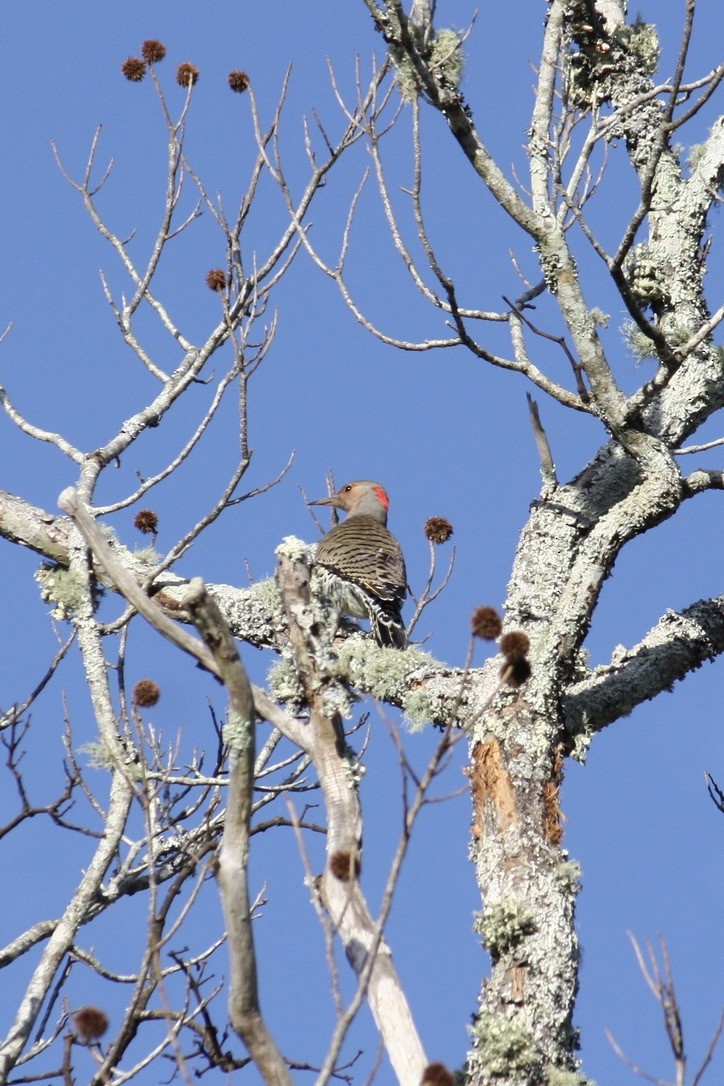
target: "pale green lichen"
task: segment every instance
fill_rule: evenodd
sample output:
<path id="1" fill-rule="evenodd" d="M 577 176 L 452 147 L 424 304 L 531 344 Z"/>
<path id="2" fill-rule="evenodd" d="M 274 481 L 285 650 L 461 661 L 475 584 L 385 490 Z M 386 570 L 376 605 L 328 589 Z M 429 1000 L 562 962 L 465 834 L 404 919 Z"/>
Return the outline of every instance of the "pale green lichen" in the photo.
<path id="1" fill-rule="evenodd" d="M 678 319 L 667 319 L 664 323 L 663 330 L 669 345 L 674 349 L 685 346 L 696 332 L 690 321 Z"/>
<path id="2" fill-rule="evenodd" d="M 405 721 L 413 732 L 418 731 L 431 722 L 444 723 L 448 705 L 442 696 L 423 690 L 410 689 L 410 677 L 416 669 L 430 669 L 433 662 L 431 657 L 420 649 L 410 648 L 402 651 L 379 647 L 369 637 L 349 637 L 339 649 L 339 662 L 335 672 L 341 677 L 348 678 L 352 685 L 362 689 L 381 701 L 388 701 L 401 706 Z"/>
<path id="3" fill-rule="evenodd" d="M 451 28 L 443 28 L 434 35 L 429 63 L 429 68 L 435 74 L 439 74 L 448 86 L 458 89 L 462 79 L 465 62 L 462 46 L 462 34 Z"/>
<path id="4" fill-rule="evenodd" d="M 545 1086 L 596 1086 L 595 1082 L 585 1077 L 579 1072 L 571 1070 L 552 1068 L 546 1071 Z"/>
<path id="5" fill-rule="evenodd" d="M 431 722 L 444 723 L 445 713 L 445 701 L 442 696 L 428 693 L 422 690 L 409 692 L 403 699 L 402 706 L 404 717 L 412 733 L 418 732 Z"/>
<path id="6" fill-rule="evenodd" d="M 719 122 L 709 129 L 708 134 L 708 139 L 702 143 L 691 145 L 688 152 L 688 164 L 690 172 L 695 172 L 704 156 L 713 146 L 718 146 L 711 137 L 718 137 Z M 716 187 L 718 193 L 724 192 L 724 176 L 723 178 L 712 180 L 712 187 Z"/>
<path id="7" fill-rule="evenodd" d="M 561 883 L 567 892 L 573 894 L 578 894 L 582 887 L 581 885 L 582 873 L 580 865 L 577 861 L 570 859 L 564 859 L 557 865 L 557 873 Z"/>
<path id="8" fill-rule="evenodd" d="M 657 358 L 656 349 L 652 340 L 633 322 L 625 322 L 621 330 L 624 340 L 636 363 L 639 364 L 645 360 Z M 672 349 L 683 346 L 689 341 L 694 333 L 692 326 L 689 322 L 685 321 L 668 320 L 662 330 L 665 335 L 667 342 Z"/>
<path id="9" fill-rule="evenodd" d="M 79 752 L 87 757 L 89 767 L 97 770 L 114 771 L 118 769 L 120 763 L 123 774 L 129 781 L 139 781 L 143 777 L 139 752 L 131 744 L 126 744 L 126 749 L 121 745 L 117 750 L 100 741 L 84 744 L 79 748 Z"/>
<path id="10" fill-rule="evenodd" d="M 253 748 L 254 738 L 253 731 L 254 723 L 244 719 L 231 708 L 222 729 L 223 740 L 233 752 L 240 752 Z"/>
<path id="11" fill-rule="evenodd" d="M 100 532 L 111 545 L 119 545 L 119 541 L 118 536 L 114 528 L 109 523 L 105 522 L 97 521 L 97 526 Z"/>
<path id="12" fill-rule="evenodd" d="M 551 294 L 556 295 L 558 290 L 558 284 L 563 266 L 561 254 L 556 250 L 549 250 L 544 253 L 539 244 L 533 245 L 533 250 L 538 256 L 543 274 L 548 288 Z M 594 324 L 591 320 L 591 328 Z"/>
<path id="13" fill-rule="evenodd" d="M 570 757 L 577 761 L 581 764 L 585 764 L 594 733 L 592 729 L 578 731 L 574 738 L 572 747 L 570 751 Z M 583 721 L 583 729 L 587 727 L 587 721 Z"/>
<path id="14" fill-rule="evenodd" d="M 476 929 L 483 939 L 483 944 L 495 962 L 507 953 L 519 946 L 522 941 L 537 930 L 533 912 L 523 904 L 510 900 L 503 900 L 487 905 L 482 913 L 477 914 L 475 924 Z"/>
<path id="15" fill-rule="evenodd" d="M 286 620 L 283 614 L 281 597 L 276 582 L 274 578 L 268 578 L 251 586 L 247 591 L 249 604 L 245 621 L 250 621 L 257 639 L 255 643 L 262 645 L 275 641 Z"/>
<path id="16" fill-rule="evenodd" d="M 640 14 L 632 25 L 619 27 L 615 35 L 622 47 L 639 62 L 639 67 L 648 74 L 653 74 L 658 67 L 661 51 L 657 30 L 655 25 L 644 22 Z"/>
<path id="17" fill-rule="evenodd" d="M 44 564 L 36 572 L 34 576 L 40 588 L 41 598 L 46 602 L 54 605 L 51 613 L 57 620 L 65 620 L 72 616 L 85 602 L 87 591 L 87 586 L 83 578 L 63 567 Z"/>
<path id="18" fill-rule="evenodd" d="M 604 99 L 605 95 L 600 86 L 600 75 L 586 54 L 571 46 L 567 55 L 568 61 L 566 68 L 566 91 L 569 102 L 575 108 L 583 112 L 588 111 Z"/>
<path id="19" fill-rule="evenodd" d="M 136 563 L 144 566 L 153 567 L 159 564 L 163 558 L 152 546 L 147 546 L 133 551 L 133 557 Z"/>
<path id="20" fill-rule="evenodd" d="M 281 598 L 276 581 L 273 577 L 271 577 L 254 584 L 248 590 L 250 595 L 254 600 L 259 602 L 264 608 L 271 613 L 277 613 L 281 608 Z"/>
<path id="21" fill-rule="evenodd" d="M 612 38 L 613 48 L 600 36 L 594 37 L 589 12 L 585 5 L 577 5 L 569 11 L 568 56 L 566 89 L 569 101 L 576 108 L 586 111 L 611 96 L 610 76 L 614 73 L 635 66 L 639 73 L 652 74 L 658 66 L 661 50 L 655 25 L 644 23 L 640 17 L 631 25 L 622 24 L 614 30 Z"/>
<path id="22" fill-rule="evenodd" d="M 306 691 L 292 660 L 286 657 L 282 657 L 273 664 L 268 673 L 267 680 L 270 692 L 274 699 L 295 709 L 304 705 L 306 701 Z M 351 715 L 351 698 L 345 686 L 340 682 L 325 683 L 321 675 L 316 684 L 316 690 L 322 690 L 322 712 L 330 716 L 338 714 L 347 720 Z M 318 662 L 330 676 L 338 669 L 336 658 L 331 653 L 328 658 Z"/>
<path id="23" fill-rule="evenodd" d="M 366 771 L 366 767 L 359 761 L 357 752 L 347 744 L 344 751 L 342 768 L 343 768 L 349 787 L 356 789 L 363 777 Z"/>
<path id="24" fill-rule="evenodd" d="M 286 536 L 275 550 L 275 554 L 279 557 L 286 557 L 293 561 L 301 561 L 311 564 L 313 557 L 315 548 L 311 545 L 300 539 L 294 536 Z"/>
<path id="25" fill-rule="evenodd" d="M 632 321 L 625 321 L 621 328 L 622 337 L 637 366 L 647 360 L 656 358 L 656 349 L 652 340 Z"/>
<path id="26" fill-rule="evenodd" d="M 571 662 L 572 670 L 571 681 L 584 681 L 590 674 L 590 654 L 587 648 L 580 648 L 576 651 L 575 656 Z"/>
<path id="27" fill-rule="evenodd" d="M 610 320 L 610 314 L 606 313 L 598 307 L 592 307 L 590 311 L 590 316 L 596 326 L 606 328 Z"/>
<path id="28" fill-rule="evenodd" d="M 294 706 L 303 704 L 304 698 L 304 690 L 296 670 L 291 661 L 281 657 L 273 664 L 268 673 L 267 680 L 272 697 L 281 703 Z"/>
<path id="29" fill-rule="evenodd" d="M 79 752 L 87 757 L 89 766 L 94 769 L 101 769 L 108 770 L 116 768 L 116 760 L 112 753 L 105 744 L 98 742 L 93 742 L 80 746 Z"/>
<path id="30" fill-rule="evenodd" d="M 648 245 L 644 242 L 634 247 L 626 258 L 623 269 L 633 296 L 642 307 L 651 306 L 655 308 L 668 304 L 670 297 L 668 286 L 668 275 L 661 263 L 652 253 Z"/>
<path id="31" fill-rule="evenodd" d="M 353 685 L 362 687 L 380 700 L 402 701 L 409 686 L 409 675 L 414 668 L 431 665 L 431 657 L 420 650 L 411 648 L 403 651 L 378 647 L 372 638 L 355 636 L 347 639 L 339 649 L 339 674 L 348 676 Z"/>
<path id="32" fill-rule="evenodd" d="M 707 142 L 691 145 L 688 151 L 687 163 L 690 173 L 694 172 L 702 159 L 709 146 Z"/>
<path id="33" fill-rule="evenodd" d="M 533 1036 L 529 1030 L 512 1022 L 487 1014 L 481 1016 L 471 1029 L 471 1033 L 477 1039 L 476 1054 L 488 1077 L 497 1078 L 513 1078 L 517 1075 L 530 1075 L 540 1069 L 540 1061 L 536 1052 Z"/>
<path id="34" fill-rule="evenodd" d="M 337 714 L 345 719 L 349 719 L 352 715 L 350 695 L 342 683 L 336 682 L 324 688 L 322 700 L 322 710 L 326 716 L 333 716 Z"/>
<path id="35" fill-rule="evenodd" d="M 396 68 L 396 81 L 403 99 L 408 102 L 414 101 L 418 94 L 418 80 L 413 66 L 408 57 L 399 50 L 390 48 L 390 56 Z"/>
<path id="36" fill-rule="evenodd" d="M 462 46 L 462 34 L 448 27 L 435 33 L 429 50 L 420 42 L 420 29 L 411 25 L 410 30 L 413 36 L 418 36 L 417 47 L 426 56 L 428 68 L 434 79 L 447 87 L 457 91 L 461 83 L 465 62 Z M 402 97 L 408 102 L 414 101 L 420 92 L 419 80 L 412 62 L 406 53 L 391 46 L 390 55 L 396 69 L 396 78 Z"/>

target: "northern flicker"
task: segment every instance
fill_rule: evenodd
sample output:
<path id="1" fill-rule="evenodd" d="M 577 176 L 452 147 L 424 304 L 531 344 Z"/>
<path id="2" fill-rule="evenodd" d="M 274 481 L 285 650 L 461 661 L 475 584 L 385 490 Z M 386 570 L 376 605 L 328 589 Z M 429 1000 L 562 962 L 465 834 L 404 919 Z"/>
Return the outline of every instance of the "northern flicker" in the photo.
<path id="1" fill-rule="evenodd" d="M 379 483 L 365 480 L 348 483 L 335 495 L 309 503 L 313 505 L 326 505 L 345 510 L 348 514 L 345 520 L 331 529 L 318 544 L 315 559 L 317 581 L 322 595 L 328 598 L 333 608 L 342 614 L 370 619 L 373 633 L 378 645 L 405 649 L 408 640 L 400 611 L 407 592 L 405 563 L 399 543 L 386 527 L 389 502 L 388 494 Z"/>

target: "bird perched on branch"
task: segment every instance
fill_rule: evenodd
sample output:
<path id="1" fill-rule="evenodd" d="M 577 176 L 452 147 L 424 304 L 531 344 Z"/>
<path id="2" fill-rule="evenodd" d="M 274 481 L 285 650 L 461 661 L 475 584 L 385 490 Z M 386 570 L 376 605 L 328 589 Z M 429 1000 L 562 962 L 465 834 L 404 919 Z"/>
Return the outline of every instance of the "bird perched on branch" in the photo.
<path id="1" fill-rule="evenodd" d="M 364 480 L 348 483 L 336 494 L 309 504 L 330 506 L 347 511 L 346 520 L 331 529 L 318 544 L 315 559 L 316 575 L 321 593 L 340 614 L 370 619 L 373 634 L 378 645 L 402 649 L 408 645 L 401 610 L 407 592 L 406 569 L 400 545 L 386 527 L 389 499 L 385 489 L 377 482 Z"/>

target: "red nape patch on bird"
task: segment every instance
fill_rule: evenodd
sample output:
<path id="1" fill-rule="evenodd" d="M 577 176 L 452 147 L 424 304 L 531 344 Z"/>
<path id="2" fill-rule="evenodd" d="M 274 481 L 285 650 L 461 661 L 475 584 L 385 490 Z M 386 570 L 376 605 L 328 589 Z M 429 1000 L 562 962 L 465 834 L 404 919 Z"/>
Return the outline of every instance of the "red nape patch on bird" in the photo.
<path id="1" fill-rule="evenodd" d="M 386 511 L 388 511 L 390 503 L 389 498 L 383 487 L 379 485 L 375 485 L 373 489 Z"/>

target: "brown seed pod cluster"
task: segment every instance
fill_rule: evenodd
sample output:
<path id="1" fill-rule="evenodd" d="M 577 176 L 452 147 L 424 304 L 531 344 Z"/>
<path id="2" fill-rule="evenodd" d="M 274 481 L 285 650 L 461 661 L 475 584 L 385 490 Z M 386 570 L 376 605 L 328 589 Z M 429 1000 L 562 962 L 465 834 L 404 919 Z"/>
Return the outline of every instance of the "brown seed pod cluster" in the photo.
<path id="1" fill-rule="evenodd" d="M 501 651 L 506 657 L 510 661 L 518 660 L 527 656 L 530 646 L 530 642 L 528 636 L 521 631 L 512 631 L 503 635 L 500 639 L 500 647 Z"/>
<path id="2" fill-rule="evenodd" d="M 234 70 L 228 74 L 228 81 L 230 89 L 237 93 L 242 93 L 246 91 L 250 84 L 250 78 L 246 72 L 239 70 Z"/>
<path id="3" fill-rule="evenodd" d="M 217 292 L 220 292 L 224 290 L 227 281 L 225 272 L 221 269 L 211 269 L 206 276 L 206 283 L 210 290 Z"/>
<path id="4" fill-rule="evenodd" d="M 155 39 L 149 39 L 144 41 L 141 47 L 141 53 L 143 57 L 148 64 L 158 63 L 163 60 L 166 55 L 166 48 L 163 43 Z"/>
<path id="5" fill-rule="evenodd" d="M 133 701 L 136 706 L 140 708 L 148 708 L 156 705 L 160 698 L 160 690 L 157 684 L 153 680 L 147 679 L 141 679 L 135 685 L 133 689 Z"/>
<path id="6" fill-rule="evenodd" d="M 183 62 L 177 67 L 176 78 L 178 84 L 183 87 L 188 87 L 194 85 L 198 80 L 200 72 L 196 66 L 188 62 Z"/>
<path id="7" fill-rule="evenodd" d="M 140 57 L 128 57 L 121 66 L 121 70 L 126 79 L 132 82 L 140 82 L 144 77 L 146 73 L 146 64 Z"/>
<path id="8" fill-rule="evenodd" d="M 345 849 L 343 850 L 338 850 L 331 855 L 329 861 L 329 866 L 332 873 L 338 880 L 345 882 L 358 878 L 361 870 L 361 864 L 359 852 Z"/>
<path id="9" fill-rule="evenodd" d="M 503 635 L 500 640 L 500 647 L 505 659 L 500 672 L 501 678 L 508 685 L 514 688 L 522 686 L 531 675 L 531 666 L 527 658 L 530 645 L 529 637 L 523 631 L 512 631 Z"/>
<path id="10" fill-rule="evenodd" d="M 134 519 L 134 527 L 144 534 L 156 534 L 158 527 L 158 517 L 154 510 L 149 509 L 139 510 Z"/>
<path id="11" fill-rule="evenodd" d="M 488 606 L 480 606 L 473 612 L 471 623 L 473 636 L 490 641 L 500 638 L 500 650 L 505 659 L 500 672 L 501 680 L 513 688 L 521 687 L 531 675 L 531 666 L 527 658 L 530 647 L 529 637 L 522 631 L 516 630 L 502 634 L 502 620 L 495 608 Z"/>
<path id="12" fill-rule="evenodd" d="M 72 1017 L 79 1035 L 83 1040 L 89 1042 L 97 1040 L 107 1031 L 109 1024 L 109 1019 L 103 1010 L 95 1006 L 88 1005 L 79 1009 Z"/>
<path id="13" fill-rule="evenodd" d="M 454 1077 L 444 1064 L 436 1062 L 429 1064 L 425 1069 L 421 1081 L 420 1086 L 454 1086 Z"/>
<path id="14" fill-rule="evenodd" d="M 446 518 L 438 516 L 431 516 L 426 522 L 424 526 L 424 533 L 429 542 L 437 545 L 447 542 L 453 534 L 453 526 Z"/>
<path id="15" fill-rule="evenodd" d="M 478 637 L 484 640 L 495 640 L 500 634 L 502 630 L 502 619 L 494 607 L 484 605 L 475 609 L 472 616 L 471 623 L 473 636 Z"/>

